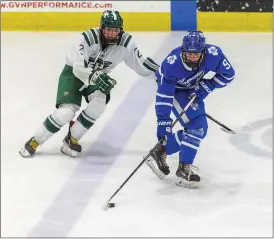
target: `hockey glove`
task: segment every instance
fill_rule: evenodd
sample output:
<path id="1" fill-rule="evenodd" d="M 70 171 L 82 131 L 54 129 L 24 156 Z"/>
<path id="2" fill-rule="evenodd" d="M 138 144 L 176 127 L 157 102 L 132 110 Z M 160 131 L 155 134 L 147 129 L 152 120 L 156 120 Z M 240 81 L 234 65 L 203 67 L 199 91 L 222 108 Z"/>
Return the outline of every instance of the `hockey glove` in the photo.
<path id="1" fill-rule="evenodd" d="M 94 82 L 93 83 L 98 89 L 99 90 L 107 96 L 114 87 L 117 83 L 116 80 L 115 80 L 110 77 L 105 73 L 101 71 L 94 71 L 90 76 L 89 78 L 90 82 Z"/>
<path id="2" fill-rule="evenodd" d="M 215 87 L 213 86 L 209 80 L 205 80 L 207 81 L 202 81 L 194 88 L 189 90 L 189 99 L 196 95 L 196 100 L 194 100 L 198 103 L 201 102 L 213 91 Z"/>
<path id="3" fill-rule="evenodd" d="M 157 135 L 158 141 L 164 136 L 168 134 L 171 134 L 172 132 L 172 121 L 171 119 L 168 119 L 164 120 L 157 120 Z"/>

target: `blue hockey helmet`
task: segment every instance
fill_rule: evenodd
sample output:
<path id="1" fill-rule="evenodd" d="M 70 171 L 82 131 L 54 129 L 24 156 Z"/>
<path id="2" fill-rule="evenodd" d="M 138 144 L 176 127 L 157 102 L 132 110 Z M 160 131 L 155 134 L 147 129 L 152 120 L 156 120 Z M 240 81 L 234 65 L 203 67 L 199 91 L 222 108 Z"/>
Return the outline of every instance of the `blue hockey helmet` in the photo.
<path id="1" fill-rule="evenodd" d="M 182 61 L 190 67 L 196 67 L 202 62 L 205 52 L 206 40 L 202 32 L 200 31 L 189 31 L 184 37 L 181 49 L 182 53 Z"/>

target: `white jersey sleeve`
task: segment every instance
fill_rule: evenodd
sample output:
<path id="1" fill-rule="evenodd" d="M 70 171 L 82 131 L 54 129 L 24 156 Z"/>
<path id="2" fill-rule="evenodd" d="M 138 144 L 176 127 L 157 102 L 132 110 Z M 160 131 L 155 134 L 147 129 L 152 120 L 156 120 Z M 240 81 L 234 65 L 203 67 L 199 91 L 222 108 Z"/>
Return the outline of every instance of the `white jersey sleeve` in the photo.
<path id="1" fill-rule="evenodd" d="M 138 74 L 144 77 L 148 77 L 148 78 L 156 80 L 156 77 L 154 73 L 159 70 L 159 65 L 150 58 L 143 55 L 138 48 L 134 40 L 131 35 L 128 34 L 128 38 L 124 41 L 127 42 L 128 40 L 128 45 L 126 46 L 127 50 L 127 53 L 125 59 L 125 63 L 133 70 Z"/>
<path id="2" fill-rule="evenodd" d="M 86 40 L 85 37 L 84 33 L 83 33 L 78 41 L 74 46 L 72 50 L 67 56 L 67 64 L 73 67 L 73 74 L 85 84 L 88 85 L 89 83 L 89 77 L 93 69 L 90 67 L 88 67 L 88 58 L 92 51 L 92 49 Z"/>

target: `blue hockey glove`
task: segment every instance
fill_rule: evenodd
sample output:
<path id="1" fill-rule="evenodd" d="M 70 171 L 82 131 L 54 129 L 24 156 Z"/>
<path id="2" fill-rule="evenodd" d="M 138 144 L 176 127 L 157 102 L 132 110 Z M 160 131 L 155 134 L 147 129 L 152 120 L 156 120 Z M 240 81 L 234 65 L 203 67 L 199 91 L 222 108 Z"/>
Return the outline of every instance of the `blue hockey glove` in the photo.
<path id="1" fill-rule="evenodd" d="M 163 136 L 164 136 L 168 134 L 171 134 L 172 132 L 172 121 L 171 119 L 168 119 L 164 120 L 158 120 L 157 123 L 157 137 L 159 141 Z"/>
<path id="2" fill-rule="evenodd" d="M 213 91 L 215 87 L 213 86 L 209 80 L 205 80 L 207 81 L 201 81 L 194 89 L 190 89 L 189 92 L 189 98 L 191 98 L 195 95 L 196 95 L 196 99 L 195 101 L 199 103 L 200 102 L 201 102 Z"/>

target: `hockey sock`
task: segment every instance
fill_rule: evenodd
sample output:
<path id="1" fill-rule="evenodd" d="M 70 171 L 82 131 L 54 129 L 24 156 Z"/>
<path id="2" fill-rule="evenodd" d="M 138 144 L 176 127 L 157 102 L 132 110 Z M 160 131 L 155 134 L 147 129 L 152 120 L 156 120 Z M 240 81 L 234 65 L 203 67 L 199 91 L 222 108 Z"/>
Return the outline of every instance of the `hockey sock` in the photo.
<path id="1" fill-rule="evenodd" d="M 89 129 L 95 123 L 95 119 L 92 118 L 85 113 L 85 111 L 82 111 L 80 115 L 79 115 L 77 119 L 71 128 L 71 133 L 72 137 L 78 140 L 82 139 L 81 138 Z"/>
<path id="2" fill-rule="evenodd" d="M 45 124 L 45 121 L 43 125 L 41 125 L 41 126 L 36 132 L 34 136 L 34 138 L 39 144 L 40 145 L 41 145 L 51 137 L 54 133 L 50 132 L 47 128 Z"/>

